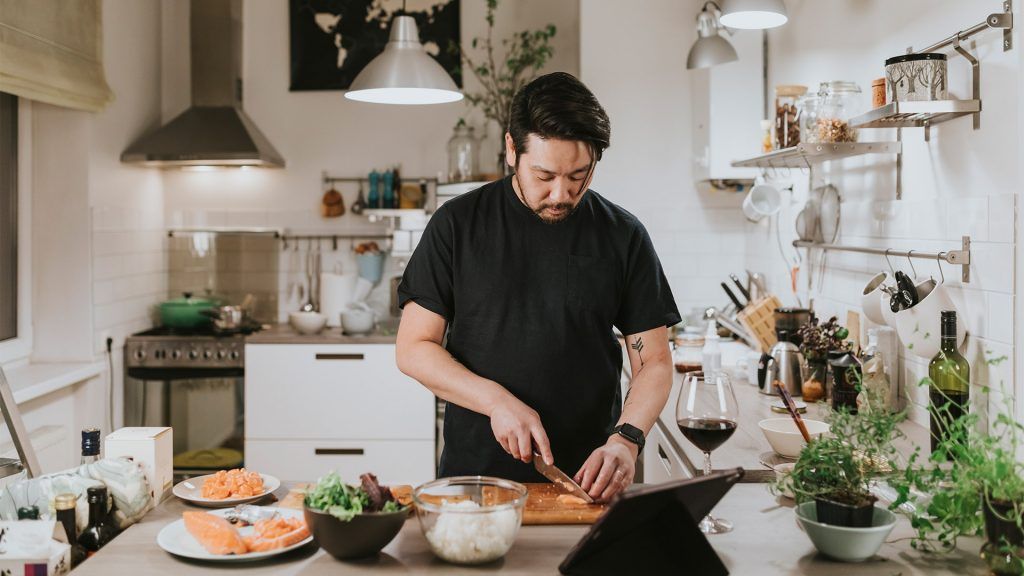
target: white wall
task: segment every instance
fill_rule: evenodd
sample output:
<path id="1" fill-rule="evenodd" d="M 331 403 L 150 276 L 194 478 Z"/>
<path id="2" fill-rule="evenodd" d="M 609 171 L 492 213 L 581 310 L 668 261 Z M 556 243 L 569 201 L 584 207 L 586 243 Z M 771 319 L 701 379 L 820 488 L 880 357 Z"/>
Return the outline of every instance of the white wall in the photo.
<path id="1" fill-rule="evenodd" d="M 694 185 L 692 95 L 691 90 L 698 72 L 686 71 L 686 55 L 696 36 L 693 21 L 700 7 L 695 1 L 649 0 L 635 3 L 630 10 L 624 10 L 621 4 L 596 0 L 582 0 L 580 6 L 581 32 L 581 77 L 609 113 L 612 129 L 611 146 L 596 169 L 593 189 L 634 213 L 647 226 L 669 280 L 680 311 L 684 314 L 692 308 L 725 304 L 725 297 L 719 285 L 730 273 L 743 274 L 746 245 L 739 204 L 742 198 L 735 193 L 715 191 Z M 761 107 L 759 94 L 753 105 Z"/>
<path id="2" fill-rule="evenodd" d="M 946 284 L 970 333 L 965 354 L 972 366 L 972 384 L 1014 389 L 1014 340 L 1019 328 L 1015 313 L 1015 218 L 1021 185 L 1019 127 L 1022 110 L 1020 32 L 1013 52 L 1002 52 L 1001 32 L 989 31 L 977 37 L 977 53 L 981 60 L 981 85 L 984 104 L 980 130 L 974 131 L 968 117 L 933 127 L 930 142 L 924 142 L 922 129 L 905 129 L 903 135 L 903 200 L 895 200 L 895 157 L 863 157 L 835 163 L 815 173 L 815 186 L 830 181 L 843 194 L 840 243 L 907 250 L 939 251 L 959 248 L 962 234 L 972 236 L 971 283 L 960 283 L 960 267 L 945 266 Z M 804 84 L 815 88 L 821 80 L 854 80 L 865 90 L 865 107 L 871 80 L 884 75 L 884 58 L 903 53 L 907 46 L 923 47 L 982 20 L 990 13 L 1002 9 L 999 2 L 916 1 L 895 3 L 874 0 L 858 2 L 788 2 L 790 23 L 770 33 L 770 82 L 774 84 Z M 827 255 L 825 274 L 808 288 L 809 261 L 805 252 L 798 292 L 804 304 L 812 299 L 820 315 L 836 314 L 845 322 L 847 310 L 858 310 L 862 287 L 873 274 L 888 268 L 883 257 L 835 253 Z M 792 302 L 785 265 L 778 255 L 772 223 L 746 224 L 747 266 L 771 274 L 773 287 Z M 793 256 L 794 218 L 806 197 L 807 175 L 794 173 L 779 180 L 796 184 L 795 193 L 778 220 L 788 255 Z M 927 361 L 905 350 L 902 365 L 903 382 L 919 407 L 926 401 L 925 390 L 915 385 L 927 372 Z M 949 93 L 954 98 L 970 98 L 970 68 L 962 57 L 949 56 Z M 861 140 L 894 140 L 895 130 L 861 130 Z M 934 262 L 914 261 L 919 275 L 940 277 Z M 906 259 L 893 259 L 894 266 L 911 273 Z M 997 365 L 989 365 L 987 359 L 1004 356 L 1009 359 Z M 914 418 L 925 423 L 928 415 L 918 408 Z M 1018 381 L 1017 396 L 1024 394 Z"/>
<path id="3" fill-rule="evenodd" d="M 289 30 L 287 2 L 248 1 L 243 6 L 243 47 L 244 109 L 288 162 L 283 170 L 226 170 L 214 172 L 166 171 L 163 176 L 168 226 L 272 226 L 297 231 L 329 233 L 379 233 L 384 228 L 348 211 L 341 218 L 326 220 L 319 216 L 320 199 L 325 191 L 320 182 L 322 170 L 340 176 L 362 176 L 371 170 L 401 163 L 403 177 L 435 176 L 447 167 L 446 144 L 459 117 L 468 115 L 480 134 L 483 122 L 466 102 L 426 107 L 386 106 L 347 101 L 341 91 L 289 92 Z M 578 0 L 505 0 L 496 12 L 496 39 L 524 29 L 534 29 L 553 22 L 557 27 L 554 57 L 544 71 L 562 70 L 579 73 Z M 164 0 L 163 115 L 167 121 L 188 106 L 190 91 L 188 76 L 188 8 L 185 0 Z M 463 44 L 485 33 L 485 0 L 461 0 L 461 25 Z M 287 318 L 288 286 L 301 279 L 301 257 L 282 256 L 279 268 L 282 272 L 281 318 Z M 346 271 L 353 271 L 354 261 L 345 242 L 337 253 L 325 253 L 324 271 L 333 270 L 336 263 Z M 492 126 L 482 154 L 484 161 L 497 156 L 497 130 Z M 355 200 L 357 189 L 350 184 L 340 188 L 348 207 Z M 475 79 L 467 78 L 467 91 L 476 89 Z"/>

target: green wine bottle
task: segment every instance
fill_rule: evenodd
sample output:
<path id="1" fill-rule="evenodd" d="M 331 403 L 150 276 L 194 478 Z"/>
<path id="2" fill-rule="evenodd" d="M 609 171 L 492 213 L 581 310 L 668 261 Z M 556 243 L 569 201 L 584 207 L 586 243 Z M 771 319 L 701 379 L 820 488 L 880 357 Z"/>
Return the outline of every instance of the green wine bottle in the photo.
<path id="1" fill-rule="evenodd" d="M 956 311 L 941 311 L 941 332 L 940 351 L 929 363 L 931 451 L 935 452 L 939 447 L 939 443 L 947 439 L 956 429 L 962 416 L 968 411 L 970 380 L 970 365 L 957 349 L 957 322 Z M 948 451 L 944 458 L 949 459 Z"/>

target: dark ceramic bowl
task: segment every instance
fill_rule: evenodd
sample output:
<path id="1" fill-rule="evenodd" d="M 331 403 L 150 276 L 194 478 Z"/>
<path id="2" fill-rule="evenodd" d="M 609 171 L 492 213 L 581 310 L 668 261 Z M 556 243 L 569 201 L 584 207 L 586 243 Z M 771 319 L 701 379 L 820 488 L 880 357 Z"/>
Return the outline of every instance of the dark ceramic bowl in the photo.
<path id="1" fill-rule="evenodd" d="M 382 513 L 368 513 L 356 515 L 349 521 L 343 521 L 323 511 L 304 506 L 304 517 L 314 539 L 320 547 L 337 559 L 352 559 L 370 556 L 375 554 L 392 541 L 402 528 L 409 514 L 409 507 L 398 512 Z"/>

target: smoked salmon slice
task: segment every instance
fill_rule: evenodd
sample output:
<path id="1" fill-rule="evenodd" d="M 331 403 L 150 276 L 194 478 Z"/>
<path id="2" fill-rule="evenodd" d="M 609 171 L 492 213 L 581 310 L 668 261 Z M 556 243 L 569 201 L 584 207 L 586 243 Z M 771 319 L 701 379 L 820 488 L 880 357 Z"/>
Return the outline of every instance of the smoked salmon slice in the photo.
<path id="1" fill-rule="evenodd" d="M 218 555 L 239 554 L 245 554 L 248 550 L 244 541 L 236 529 L 224 518 L 203 512 L 191 511 L 184 511 L 183 516 L 186 529 L 209 553 Z"/>
<path id="2" fill-rule="evenodd" d="M 307 538 L 310 533 L 304 519 L 294 518 L 281 518 L 276 518 L 257 521 L 252 534 L 244 538 L 244 542 L 249 552 L 262 552 L 291 546 Z"/>

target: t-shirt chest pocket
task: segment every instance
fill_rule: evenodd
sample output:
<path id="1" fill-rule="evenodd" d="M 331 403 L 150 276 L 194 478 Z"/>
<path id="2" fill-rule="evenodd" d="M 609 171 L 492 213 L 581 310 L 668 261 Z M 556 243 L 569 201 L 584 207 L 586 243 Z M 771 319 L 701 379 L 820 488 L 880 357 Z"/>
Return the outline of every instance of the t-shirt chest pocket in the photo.
<path id="1" fill-rule="evenodd" d="M 607 258 L 570 254 L 568 260 L 568 303 L 572 308 L 600 313 L 612 318 L 619 308 L 619 284 L 618 271 L 614 261 Z"/>

